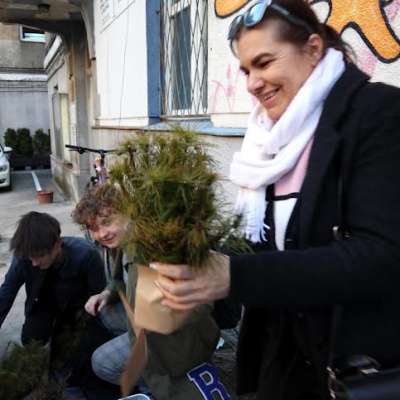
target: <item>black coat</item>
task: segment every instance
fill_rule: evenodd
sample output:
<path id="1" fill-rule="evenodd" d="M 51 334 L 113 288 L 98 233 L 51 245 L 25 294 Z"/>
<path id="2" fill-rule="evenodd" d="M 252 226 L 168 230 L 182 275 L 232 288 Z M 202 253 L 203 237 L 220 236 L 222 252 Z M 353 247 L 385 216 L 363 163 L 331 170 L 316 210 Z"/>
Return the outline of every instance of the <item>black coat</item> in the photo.
<path id="1" fill-rule="evenodd" d="M 262 357 L 273 360 L 276 343 L 270 342 L 267 333 L 272 325 L 279 324 L 278 314 L 283 310 L 289 315 L 297 343 L 319 373 L 321 387 L 325 386 L 329 333 L 332 307 L 337 304 L 343 305 L 343 321 L 336 364 L 340 366 L 349 354 L 368 354 L 385 365 L 400 364 L 400 187 L 398 176 L 400 169 L 400 89 L 379 83 L 367 83 L 368 77 L 351 64 L 336 84 L 326 100 L 321 118 L 316 131 L 306 174 L 294 215 L 291 219 L 286 236 L 285 251 L 272 250 L 250 255 L 242 255 L 231 259 L 231 295 L 244 303 L 245 311 L 238 347 L 238 392 L 243 393 L 256 389 Z M 333 227 L 338 225 L 341 218 L 350 230 L 350 237 L 336 241 L 333 236 Z"/>

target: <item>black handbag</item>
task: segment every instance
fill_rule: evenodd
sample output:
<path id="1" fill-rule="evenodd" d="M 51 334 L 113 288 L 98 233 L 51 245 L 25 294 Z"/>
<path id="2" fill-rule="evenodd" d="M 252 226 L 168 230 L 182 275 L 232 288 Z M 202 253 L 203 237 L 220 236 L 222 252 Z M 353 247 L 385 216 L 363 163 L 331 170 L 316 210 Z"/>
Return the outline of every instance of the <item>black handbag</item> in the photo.
<path id="1" fill-rule="evenodd" d="M 400 369 L 395 368 L 386 370 L 370 372 L 366 374 L 360 373 L 356 375 L 345 377 L 341 379 L 336 379 L 331 387 L 333 393 L 333 397 L 331 391 L 331 398 L 338 400 L 396 400 L 400 399 Z"/>
<path id="2" fill-rule="evenodd" d="M 341 306 L 336 306 L 333 311 L 331 331 L 330 348 L 328 366 L 328 387 L 330 394 L 332 400 L 400 400 L 400 368 L 382 369 L 376 360 L 366 355 L 355 355 L 349 358 L 344 367 L 340 370 L 334 369 L 334 359 L 337 346 L 338 330 L 340 326 L 342 309 Z"/>

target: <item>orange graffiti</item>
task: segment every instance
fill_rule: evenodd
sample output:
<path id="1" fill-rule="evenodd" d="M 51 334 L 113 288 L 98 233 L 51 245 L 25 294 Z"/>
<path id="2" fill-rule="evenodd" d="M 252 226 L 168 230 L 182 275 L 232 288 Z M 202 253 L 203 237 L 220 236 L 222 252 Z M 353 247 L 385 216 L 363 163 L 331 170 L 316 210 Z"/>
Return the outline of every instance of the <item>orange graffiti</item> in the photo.
<path id="1" fill-rule="evenodd" d="M 361 36 L 370 49 L 384 62 L 392 61 L 400 56 L 400 42 L 391 28 L 383 9 L 383 3 L 390 3 L 392 0 L 329 0 L 331 12 L 326 22 L 341 33 L 348 27 L 353 27 Z M 308 0 L 309 4 L 315 4 L 321 0 Z"/>
<path id="2" fill-rule="evenodd" d="M 351 27 L 356 30 L 373 53 L 383 62 L 391 62 L 400 57 L 400 40 L 393 31 L 383 9 L 394 0 L 326 0 L 330 6 L 330 14 L 326 22 L 337 30 L 341 34 L 346 28 Z M 218 17 L 223 18 L 230 16 L 244 6 L 251 0 L 215 0 L 215 12 Z M 306 0 L 310 4 L 316 4 L 322 0 Z"/>
<path id="3" fill-rule="evenodd" d="M 218 17 L 223 18 L 228 16 L 234 13 L 244 6 L 247 3 L 252 0 L 215 0 L 215 12 Z"/>

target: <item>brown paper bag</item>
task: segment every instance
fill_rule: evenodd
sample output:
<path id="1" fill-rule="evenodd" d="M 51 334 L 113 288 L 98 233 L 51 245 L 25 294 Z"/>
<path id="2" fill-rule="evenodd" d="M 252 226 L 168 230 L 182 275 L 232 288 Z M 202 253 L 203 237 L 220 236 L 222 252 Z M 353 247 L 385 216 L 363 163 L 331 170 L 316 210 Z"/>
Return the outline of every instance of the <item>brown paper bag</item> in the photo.
<path id="1" fill-rule="evenodd" d="M 192 311 L 178 311 L 162 305 L 161 302 L 163 295 L 159 288 L 155 284 L 158 273 L 147 266 L 138 265 L 138 278 L 136 290 L 134 319 L 137 327 L 143 328 L 149 331 L 165 334 L 169 334 L 177 330 Z"/>

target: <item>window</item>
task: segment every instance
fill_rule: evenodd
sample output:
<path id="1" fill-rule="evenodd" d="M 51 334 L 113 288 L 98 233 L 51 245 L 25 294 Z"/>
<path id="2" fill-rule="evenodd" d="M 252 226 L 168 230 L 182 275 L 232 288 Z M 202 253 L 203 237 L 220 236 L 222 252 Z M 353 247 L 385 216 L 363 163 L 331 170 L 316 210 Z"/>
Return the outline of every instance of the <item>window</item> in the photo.
<path id="1" fill-rule="evenodd" d="M 200 116 L 208 113 L 207 106 L 207 0 L 164 0 L 162 8 L 162 34 L 161 49 L 162 71 L 162 113 L 166 116 Z"/>
<path id="2" fill-rule="evenodd" d="M 52 107 L 54 126 L 55 152 L 56 157 L 62 159 L 69 161 L 71 160 L 71 153 L 64 146 L 65 143 L 69 143 L 76 144 L 72 136 L 73 132 L 70 132 L 69 115 L 69 99 L 68 94 L 55 93 L 52 97 Z"/>
<path id="3" fill-rule="evenodd" d="M 24 26 L 20 26 L 20 41 L 39 42 L 45 42 L 45 32 Z"/>

